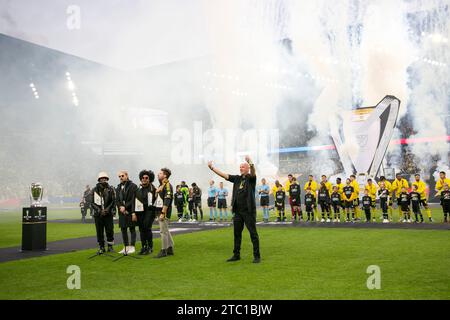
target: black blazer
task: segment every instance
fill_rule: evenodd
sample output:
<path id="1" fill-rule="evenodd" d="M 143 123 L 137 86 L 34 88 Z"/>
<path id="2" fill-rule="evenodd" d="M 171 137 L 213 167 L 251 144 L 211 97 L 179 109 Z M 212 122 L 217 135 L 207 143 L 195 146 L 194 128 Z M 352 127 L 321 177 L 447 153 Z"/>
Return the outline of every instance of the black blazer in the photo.
<path id="1" fill-rule="evenodd" d="M 118 208 L 118 210 L 120 206 L 124 206 L 127 212 L 130 214 L 133 212 L 133 208 L 135 199 L 135 193 L 138 188 L 133 182 L 129 180 L 125 183 L 125 187 L 123 191 L 121 188 L 122 184 L 119 184 L 116 189 L 116 204 Z"/>
<path id="2" fill-rule="evenodd" d="M 237 206 L 237 196 L 241 182 L 244 180 L 244 186 L 247 190 L 247 207 L 250 214 L 256 214 L 256 203 L 255 198 L 256 180 L 256 176 L 247 175 L 243 176 L 239 175 L 229 175 L 228 181 L 233 182 L 233 188 L 231 206 L 232 204 L 232 212 L 236 214 Z"/>

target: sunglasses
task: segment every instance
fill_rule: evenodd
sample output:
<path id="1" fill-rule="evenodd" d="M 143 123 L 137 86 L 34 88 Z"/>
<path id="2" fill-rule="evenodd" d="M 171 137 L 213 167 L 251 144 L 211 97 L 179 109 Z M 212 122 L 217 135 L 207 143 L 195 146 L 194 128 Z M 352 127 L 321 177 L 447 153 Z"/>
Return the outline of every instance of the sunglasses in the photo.
<path id="1" fill-rule="evenodd" d="M 125 175 L 119 175 L 119 178 L 125 177 Z"/>
<path id="2" fill-rule="evenodd" d="M 150 178 L 147 176 L 143 176 L 141 180 L 147 180 Z"/>

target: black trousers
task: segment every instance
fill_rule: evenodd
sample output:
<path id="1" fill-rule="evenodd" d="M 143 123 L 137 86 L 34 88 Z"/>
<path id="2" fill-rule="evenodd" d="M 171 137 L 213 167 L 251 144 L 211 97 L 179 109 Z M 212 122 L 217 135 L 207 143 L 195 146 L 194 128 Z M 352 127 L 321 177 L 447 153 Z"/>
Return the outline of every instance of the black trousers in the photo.
<path id="1" fill-rule="evenodd" d="M 113 216 L 111 215 L 102 216 L 98 215 L 100 216 L 95 216 L 95 225 L 96 229 L 97 241 L 100 247 L 104 247 L 105 245 L 105 241 L 104 237 L 106 232 L 106 235 L 107 243 L 111 245 L 114 243 L 114 231 Z"/>
<path id="2" fill-rule="evenodd" d="M 150 248 L 153 248 L 153 241 L 152 228 L 153 222 L 155 218 L 155 213 L 152 211 L 145 211 L 140 213 L 136 213 L 137 219 L 137 224 L 139 229 L 142 246 L 146 246 Z"/>
<path id="3" fill-rule="evenodd" d="M 247 212 L 235 212 L 233 217 L 234 235 L 234 248 L 233 252 L 235 256 L 239 256 L 241 247 L 242 237 L 242 232 L 244 228 L 244 224 L 246 226 L 250 234 L 250 236 L 253 246 L 253 253 L 255 257 L 260 257 L 259 241 L 259 237 L 256 228 L 256 214 Z"/>
<path id="4" fill-rule="evenodd" d="M 136 240 L 136 233 L 135 226 L 131 226 L 127 227 L 122 227 L 121 229 L 123 241 L 124 246 L 126 246 L 130 245 L 128 234 L 128 229 L 130 229 L 131 239 L 131 246 L 135 246 Z"/>

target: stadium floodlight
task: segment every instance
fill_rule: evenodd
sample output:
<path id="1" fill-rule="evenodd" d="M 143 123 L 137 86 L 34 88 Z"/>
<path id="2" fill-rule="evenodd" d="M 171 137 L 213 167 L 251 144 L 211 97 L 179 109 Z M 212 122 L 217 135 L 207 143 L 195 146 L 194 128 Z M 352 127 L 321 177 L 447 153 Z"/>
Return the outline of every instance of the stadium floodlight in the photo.
<path id="1" fill-rule="evenodd" d="M 364 107 L 340 113 L 341 121 L 333 121 L 330 125 L 330 133 L 346 173 L 360 174 L 372 177 L 375 177 L 378 172 L 392 137 L 399 111 L 400 104 L 400 100 L 394 96 L 386 95 L 375 107 Z"/>
<path id="2" fill-rule="evenodd" d="M 73 91 L 75 88 L 74 84 L 70 79 L 68 82 L 68 86 L 69 90 Z"/>

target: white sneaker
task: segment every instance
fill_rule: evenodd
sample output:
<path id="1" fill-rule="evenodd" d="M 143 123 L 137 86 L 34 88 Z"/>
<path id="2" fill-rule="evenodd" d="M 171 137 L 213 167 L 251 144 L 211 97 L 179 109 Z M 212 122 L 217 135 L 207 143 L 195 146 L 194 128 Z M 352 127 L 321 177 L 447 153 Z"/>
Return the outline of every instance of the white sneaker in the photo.
<path id="1" fill-rule="evenodd" d="M 402 222 L 405 223 L 408 221 L 405 219 L 403 219 Z"/>
<path id="2" fill-rule="evenodd" d="M 189 222 L 193 222 L 193 219 L 189 219 Z"/>
<path id="3" fill-rule="evenodd" d="M 326 220 L 327 224 L 328 223 L 332 221 L 329 219 Z"/>
<path id="4" fill-rule="evenodd" d="M 382 223 L 389 223 L 389 220 L 387 219 L 383 219 Z"/>
<path id="5" fill-rule="evenodd" d="M 133 246 L 128 246 L 127 249 L 127 254 L 130 254 L 135 253 L 135 247 Z"/>
<path id="6" fill-rule="evenodd" d="M 408 219 L 408 223 L 412 223 L 412 220 L 410 219 Z"/>
<path id="7" fill-rule="evenodd" d="M 178 223 L 180 223 L 184 221 L 180 218 L 178 221 Z"/>
<path id="8" fill-rule="evenodd" d="M 125 252 L 125 248 L 127 247 L 124 247 L 120 252 L 119 250 L 119 254 L 123 254 Z"/>
<path id="9" fill-rule="evenodd" d="M 192 219 L 192 222 L 196 222 L 197 220 L 196 219 Z"/>
<path id="10" fill-rule="evenodd" d="M 325 219 L 322 218 L 321 221 L 322 223 L 325 222 Z"/>

